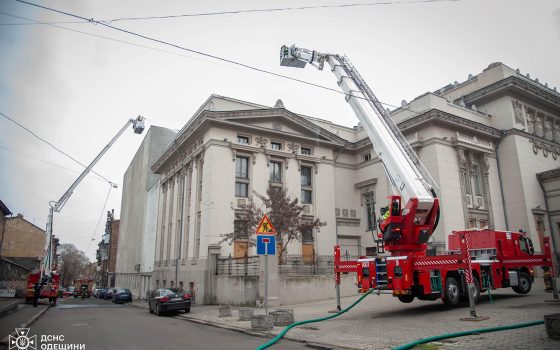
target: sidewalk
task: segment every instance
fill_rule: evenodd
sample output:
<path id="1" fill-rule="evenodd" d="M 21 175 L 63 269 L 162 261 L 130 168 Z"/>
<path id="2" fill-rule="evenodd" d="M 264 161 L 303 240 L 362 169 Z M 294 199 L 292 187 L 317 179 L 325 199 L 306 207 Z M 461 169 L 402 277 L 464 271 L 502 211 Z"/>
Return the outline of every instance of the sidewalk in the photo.
<path id="1" fill-rule="evenodd" d="M 15 328 L 27 328 L 27 326 L 48 309 L 49 306 L 40 304 L 36 309 L 29 304 L 19 304 L 17 311 L 4 316 L 0 318 L 0 342 L 7 342 L 9 335 L 14 332 Z"/>
<path id="2" fill-rule="evenodd" d="M 491 318 L 480 322 L 466 322 L 458 319 L 470 316 L 468 307 L 448 308 L 440 300 L 433 302 L 416 300 L 409 304 L 404 304 L 389 295 L 370 295 L 350 311 L 336 318 L 327 321 L 296 327 L 289 331 L 285 338 L 293 340 L 321 344 L 329 344 L 338 348 L 373 349 L 387 349 L 426 337 L 475 329 L 507 325 L 543 319 L 544 314 L 560 313 L 560 303 L 545 303 L 552 298 L 552 294 L 545 292 L 542 279 L 538 279 L 528 295 L 519 295 L 508 289 L 494 291 L 492 295 L 495 304 L 491 304 L 487 294 L 483 295 L 477 306 L 477 315 Z M 441 350 L 469 348 L 474 349 L 560 349 L 560 340 L 549 340 L 543 324 L 531 327 L 450 339 L 436 343 L 431 343 L 432 348 Z M 179 314 L 178 317 L 192 321 L 268 337 L 278 334 L 285 327 L 276 327 L 270 332 L 256 332 L 251 330 L 250 321 L 238 321 L 238 307 L 232 307 L 232 317 L 219 318 L 217 305 L 198 305 L 192 307 L 190 314 Z M 329 315 L 328 311 L 335 309 L 335 299 L 325 301 L 281 306 L 281 308 L 293 309 L 296 322 Z M 347 307 L 360 296 L 342 298 L 342 308 Z M 135 301 L 134 306 L 147 308 L 147 302 Z M 255 314 L 264 314 L 264 309 L 255 308 Z"/>

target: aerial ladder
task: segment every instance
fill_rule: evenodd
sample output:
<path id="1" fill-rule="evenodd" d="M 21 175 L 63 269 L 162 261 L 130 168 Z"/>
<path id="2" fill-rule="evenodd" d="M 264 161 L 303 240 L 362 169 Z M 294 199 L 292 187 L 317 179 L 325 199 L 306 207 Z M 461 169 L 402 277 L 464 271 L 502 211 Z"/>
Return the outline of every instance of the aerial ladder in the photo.
<path id="1" fill-rule="evenodd" d="M 376 241 L 381 241 L 391 255 L 384 257 L 361 257 L 356 261 L 341 261 L 340 256 L 340 247 L 335 245 L 335 284 L 337 288 L 337 306 L 340 311 L 340 299 L 339 286 L 341 273 L 356 272 L 358 291 L 362 293 L 375 288 L 379 294 L 390 293 L 404 303 L 412 302 L 415 297 L 422 300 L 435 300 L 441 298 L 447 305 L 457 305 L 460 299 L 468 298 L 472 316 L 476 317 L 473 304 L 483 290 L 510 287 L 518 293 L 524 294 L 530 291 L 535 266 L 545 267 L 553 271 L 551 250 L 548 236 L 543 239 L 543 253 L 534 256 L 531 240 L 523 234 L 503 231 L 486 230 L 482 231 L 455 231 L 448 236 L 449 246 L 455 248 L 452 254 L 433 256 L 427 256 L 427 245 L 438 223 L 440 211 L 436 184 L 386 110 L 347 57 L 293 46 L 282 46 L 280 53 L 280 62 L 282 66 L 302 68 L 309 64 L 321 70 L 328 64 L 348 102 L 367 133 L 393 187 L 399 194 L 391 194 L 389 204 L 378 225 L 379 229 Z M 486 256 L 470 257 L 490 240 L 493 247 L 485 250 Z"/>
<path id="2" fill-rule="evenodd" d="M 42 264 L 41 273 L 41 279 L 45 276 L 50 277 L 52 270 L 52 241 L 54 212 L 60 212 L 71 196 L 76 188 L 102 157 L 131 124 L 135 134 L 141 134 L 145 128 L 144 123 L 144 117 L 138 116 L 137 118 L 128 120 L 125 124 L 103 149 L 85 169 L 60 198 L 57 202 L 49 202 L 49 206 L 50 204 L 47 226 L 47 232 L 48 236 L 46 246 L 46 254 Z M 111 184 L 113 186 L 117 185 Z"/>
<path id="3" fill-rule="evenodd" d="M 439 203 L 436 195 L 437 185 L 383 106 L 347 57 L 335 54 L 328 54 L 293 46 L 282 46 L 280 54 L 280 64 L 284 66 L 302 68 L 308 63 L 322 70 L 327 62 L 337 79 L 337 83 L 367 133 L 392 185 L 401 195 L 391 195 L 387 213 L 379 225 L 378 239 L 383 241 L 386 249 L 397 255 L 409 254 L 424 256 L 426 251 L 428 241 L 436 227 L 439 217 Z"/>

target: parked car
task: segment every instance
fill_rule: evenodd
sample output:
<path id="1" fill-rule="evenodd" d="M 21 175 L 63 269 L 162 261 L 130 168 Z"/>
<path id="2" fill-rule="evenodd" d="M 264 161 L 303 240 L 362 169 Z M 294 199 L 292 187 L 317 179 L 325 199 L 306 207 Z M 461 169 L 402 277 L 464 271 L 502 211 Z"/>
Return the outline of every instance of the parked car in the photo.
<path id="1" fill-rule="evenodd" d="M 113 303 L 126 302 L 132 302 L 132 294 L 129 289 L 115 289 L 115 291 L 112 296 L 112 299 Z"/>
<path id="2" fill-rule="evenodd" d="M 98 298 L 98 292 L 103 288 L 95 288 L 94 290 L 93 288 L 92 295 L 92 296 Z"/>
<path id="3" fill-rule="evenodd" d="M 75 287 L 73 286 L 69 286 L 67 289 L 70 294 L 70 296 L 73 296 L 75 293 Z"/>
<path id="4" fill-rule="evenodd" d="M 104 296 L 108 290 L 108 288 L 101 288 L 97 291 L 96 296 L 99 299 L 104 299 Z"/>
<path id="5" fill-rule="evenodd" d="M 106 300 L 111 300 L 113 295 L 114 289 L 109 288 L 103 295 L 103 299 Z"/>
<path id="6" fill-rule="evenodd" d="M 191 299 L 189 294 L 184 292 L 178 292 L 176 293 L 168 289 L 158 289 L 153 293 L 149 295 L 149 312 L 154 313 L 158 316 L 160 316 L 164 313 L 169 312 L 176 312 L 174 311 L 184 310 L 185 313 L 190 313 Z"/>

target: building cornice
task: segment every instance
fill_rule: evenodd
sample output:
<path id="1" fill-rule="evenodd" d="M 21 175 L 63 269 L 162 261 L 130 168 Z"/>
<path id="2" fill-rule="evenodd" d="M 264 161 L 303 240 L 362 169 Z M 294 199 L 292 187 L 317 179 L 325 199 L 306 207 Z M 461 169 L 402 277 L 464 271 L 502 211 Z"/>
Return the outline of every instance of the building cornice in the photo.
<path id="1" fill-rule="evenodd" d="M 206 123 L 210 122 L 243 128 L 249 128 L 252 130 L 264 130 L 269 133 L 274 133 L 309 140 L 312 139 L 305 136 L 288 133 L 272 129 L 251 126 L 235 123 L 235 119 L 242 119 L 260 117 L 268 118 L 275 117 L 279 117 L 284 118 L 307 129 L 323 139 L 313 139 L 314 142 L 322 142 L 340 146 L 344 145 L 347 141 L 339 136 L 328 131 L 302 117 L 283 108 L 270 108 L 268 109 L 236 110 L 234 111 L 210 111 L 206 110 L 202 111 L 186 124 L 156 162 L 152 165 L 152 170 L 157 173 L 165 163 L 169 160 L 179 147 L 184 143 Z"/>
<path id="2" fill-rule="evenodd" d="M 493 84 L 486 86 L 462 97 L 465 103 L 470 104 L 482 104 L 489 99 L 493 99 L 495 95 L 508 91 L 513 91 L 520 92 L 526 96 L 528 95 L 534 99 L 554 109 L 559 110 L 560 108 L 560 94 L 544 87 L 539 84 L 528 79 L 515 76 L 511 76 Z"/>

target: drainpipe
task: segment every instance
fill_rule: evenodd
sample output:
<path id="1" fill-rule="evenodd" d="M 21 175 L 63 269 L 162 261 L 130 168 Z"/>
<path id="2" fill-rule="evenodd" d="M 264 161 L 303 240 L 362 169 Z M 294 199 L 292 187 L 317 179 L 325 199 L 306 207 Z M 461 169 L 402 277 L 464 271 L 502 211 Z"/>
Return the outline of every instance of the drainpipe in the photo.
<path id="1" fill-rule="evenodd" d="M 496 157 L 498 174 L 500 189 L 501 197 L 502 201 L 506 228 L 506 231 L 509 231 L 509 222 L 507 214 L 507 208 L 504 194 L 504 190 L 503 186 L 502 177 L 499 158 L 499 146 L 501 142 L 505 136 L 505 130 L 502 129 L 500 132 L 502 137 L 496 144 Z"/>

